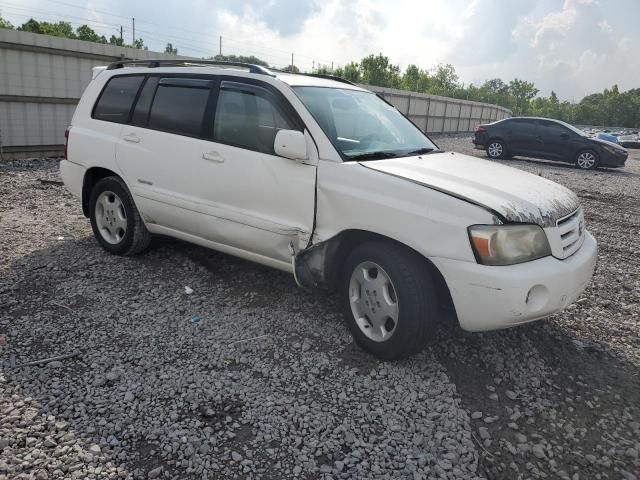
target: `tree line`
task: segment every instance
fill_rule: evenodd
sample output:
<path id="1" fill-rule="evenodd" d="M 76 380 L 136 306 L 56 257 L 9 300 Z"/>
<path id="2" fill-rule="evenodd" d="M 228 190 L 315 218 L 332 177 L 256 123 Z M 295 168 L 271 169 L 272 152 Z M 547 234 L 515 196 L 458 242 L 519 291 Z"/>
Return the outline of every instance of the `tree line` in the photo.
<path id="1" fill-rule="evenodd" d="M 553 90 L 548 97 L 538 96 L 539 91 L 532 82 L 515 78 L 507 83 L 498 78 L 490 79 L 479 85 L 461 83 L 454 67 L 450 64 L 441 64 L 429 70 L 411 64 L 403 71 L 386 56 L 372 54 L 356 62 L 350 62 L 335 69 L 327 65 L 320 65 L 311 73 L 337 76 L 352 82 L 495 104 L 510 109 L 516 116 L 525 115 L 553 118 L 580 125 L 599 125 L 629 127 L 640 127 L 640 88 L 620 92 L 616 84 L 600 93 L 588 95 L 578 102 L 560 101 Z M 108 40 L 104 35 L 100 35 L 87 25 L 81 25 L 74 30 L 70 22 L 53 23 L 31 19 L 17 28 L 17 30 L 140 49 L 148 49 L 141 37 L 130 44 L 125 43 L 121 36 L 112 35 Z M 215 55 L 208 59 L 250 63 L 270 67 L 267 62 L 254 56 L 230 55 Z M 167 43 L 165 53 L 177 55 L 178 51 L 171 43 Z M 15 28 L 12 24 L 0 16 L 0 28 Z M 296 73 L 301 72 L 294 64 L 280 70 Z"/>

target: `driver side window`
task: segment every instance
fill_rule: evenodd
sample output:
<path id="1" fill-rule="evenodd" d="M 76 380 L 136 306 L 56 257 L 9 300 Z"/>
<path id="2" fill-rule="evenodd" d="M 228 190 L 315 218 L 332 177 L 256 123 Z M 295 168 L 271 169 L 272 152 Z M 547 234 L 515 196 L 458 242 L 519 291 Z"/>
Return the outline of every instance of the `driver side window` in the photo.
<path id="1" fill-rule="evenodd" d="M 274 155 L 274 143 L 277 132 L 282 129 L 297 129 L 282 114 L 280 110 L 269 97 L 238 89 L 223 89 L 220 92 L 217 103 L 214 121 L 214 141 L 250 150 Z"/>

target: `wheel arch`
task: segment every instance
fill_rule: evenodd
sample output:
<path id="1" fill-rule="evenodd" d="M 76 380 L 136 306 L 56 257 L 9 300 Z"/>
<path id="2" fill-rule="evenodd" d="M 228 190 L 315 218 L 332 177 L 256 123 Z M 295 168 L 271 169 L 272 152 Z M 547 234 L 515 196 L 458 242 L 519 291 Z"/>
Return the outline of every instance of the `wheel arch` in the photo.
<path id="1" fill-rule="evenodd" d="M 301 251 L 296 255 L 294 268 L 296 280 L 300 286 L 334 292 L 337 288 L 341 272 L 341 268 L 348 256 L 356 247 L 370 241 L 379 241 L 392 243 L 400 246 L 418 256 L 422 261 L 425 268 L 432 274 L 436 289 L 436 296 L 439 302 L 439 306 L 448 310 L 455 314 L 455 309 L 449 289 L 443 275 L 433 262 L 421 253 L 404 243 L 382 234 L 370 231 L 357 229 L 349 229 L 341 232 L 327 240 L 316 244 L 307 249 Z"/>
<path id="2" fill-rule="evenodd" d="M 82 210 L 85 217 L 89 217 L 89 202 L 92 190 L 99 180 L 106 177 L 115 176 L 121 179 L 123 178 L 115 172 L 106 168 L 100 167 L 91 167 L 86 171 L 83 179 L 82 192 Z"/>

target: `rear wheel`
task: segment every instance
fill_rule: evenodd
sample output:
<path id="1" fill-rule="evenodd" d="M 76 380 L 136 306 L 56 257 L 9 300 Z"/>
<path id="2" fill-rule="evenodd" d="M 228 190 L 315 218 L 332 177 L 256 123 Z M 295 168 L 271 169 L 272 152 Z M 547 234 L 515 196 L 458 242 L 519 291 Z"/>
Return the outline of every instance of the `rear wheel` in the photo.
<path id="1" fill-rule="evenodd" d="M 599 158 L 596 152 L 590 150 L 586 150 L 578 153 L 575 162 L 577 167 L 581 169 L 588 170 L 595 169 L 598 165 Z"/>
<path id="2" fill-rule="evenodd" d="M 419 352 L 433 334 L 436 316 L 436 299 L 434 286 L 431 276 L 422 259 L 418 254 L 394 243 L 382 241 L 374 241 L 358 246 L 347 259 L 343 273 L 340 291 L 345 319 L 355 340 L 363 349 L 384 360 L 405 358 Z"/>
<path id="3" fill-rule="evenodd" d="M 91 193 L 89 206 L 91 223 L 94 235 L 103 248 L 111 253 L 121 255 L 134 255 L 144 250 L 150 243 L 151 235 L 146 228 L 136 208 L 131 195 L 125 184 L 119 177 L 112 176 L 98 180 Z"/>
<path id="4" fill-rule="evenodd" d="M 498 140 L 490 140 L 486 147 L 486 152 L 490 159 L 502 159 L 507 155 L 506 150 L 506 146 L 502 141 Z"/>

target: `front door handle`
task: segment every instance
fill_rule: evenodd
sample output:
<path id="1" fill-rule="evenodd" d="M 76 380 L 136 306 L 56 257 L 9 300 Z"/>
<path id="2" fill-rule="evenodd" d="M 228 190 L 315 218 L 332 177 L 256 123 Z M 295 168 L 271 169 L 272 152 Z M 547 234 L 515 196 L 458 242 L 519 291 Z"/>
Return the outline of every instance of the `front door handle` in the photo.
<path id="1" fill-rule="evenodd" d="M 123 139 L 124 140 L 128 142 L 134 143 L 138 143 L 140 142 L 140 138 L 136 136 L 136 135 L 132 133 L 124 136 Z"/>
<path id="2" fill-rule="evenodd" d="M 210 151 L 212 152 L 207 152 L 202 154 L 202 158 L 206 160 L 218 163 L 223 163 L 224 159 L 219 153 L 215 151 Z"/>

